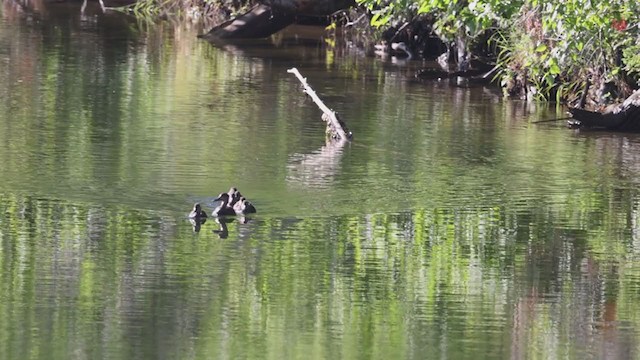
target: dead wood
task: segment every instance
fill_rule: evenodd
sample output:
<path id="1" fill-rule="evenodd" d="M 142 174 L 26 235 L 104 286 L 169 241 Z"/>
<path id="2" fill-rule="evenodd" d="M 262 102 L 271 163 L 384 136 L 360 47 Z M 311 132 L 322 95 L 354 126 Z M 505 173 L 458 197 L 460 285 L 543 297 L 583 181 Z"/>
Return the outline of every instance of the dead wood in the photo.
<path id="1" fill-rule="evenodd" d="M 341 121 L 336 113 L 325 105 L 315 92 L 308 84 L 305 77 L 304 79 L 296 68 L 291 68 L 286 71 L 295 75 L 302 84 L 305 92 L 323 112 L 322 118 L 327 125 L 326 133 L 329 138 L 336 139 L 349 140 L 352 138 L 352 134 L 346 127 L 343 121 Z"/>

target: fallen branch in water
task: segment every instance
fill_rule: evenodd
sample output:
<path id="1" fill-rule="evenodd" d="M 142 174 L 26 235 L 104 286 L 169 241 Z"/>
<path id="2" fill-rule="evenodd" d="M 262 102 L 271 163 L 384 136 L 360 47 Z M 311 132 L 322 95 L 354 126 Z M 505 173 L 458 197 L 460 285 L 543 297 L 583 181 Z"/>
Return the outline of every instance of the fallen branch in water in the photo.
<path id="1" fill-rule="evenodd" d="M 323 113 L 322 119 L 327 123 L 327 134 L 332 138 L 347 140 L 352 139 L 352 133 L 345 129 L 346 127 L 343 122 L 339 120 L 337 114 L 332 110 L 327 107 L 308 84 L 305 77 L 304 79 L 296 68 L 291 68 L 286 71 L 295 75 L 302 84 L 304 88 L 304 92 L 310 96 Z"/>
<path id="2" fill-rule="evenodd" d="M 560 121 L 573 119 L 573 117 L 566 117 L 562 118 L 548 119 L 545 120 L 533 121 L 532 124 L 535 124 L 553 122 Z"/>

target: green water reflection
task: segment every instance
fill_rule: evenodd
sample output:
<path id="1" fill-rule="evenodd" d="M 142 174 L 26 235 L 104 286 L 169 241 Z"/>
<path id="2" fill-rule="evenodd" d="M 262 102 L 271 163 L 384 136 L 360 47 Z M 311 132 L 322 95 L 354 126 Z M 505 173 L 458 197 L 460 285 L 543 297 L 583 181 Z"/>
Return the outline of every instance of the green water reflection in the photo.
<path id="1" fill-rule="evenodd" d="M 633 135 L 575 133 L 558 126 L 530 126 L 529 121 L 556 115 L 556 110 L 504 101 L 493 91 L 441 82 L 417 83 L 410 76 L 417 64 L 398 65 L 344 54 L 315 44 L 282 41 L 280 47 L 250 45 L 215 47 L 163 26 L 146 31 L 105 18 L 65 21 L 53 16 L 38 25 L 25 20 L 5 1 L 0 22 L 0 62 L 7 64 L 0 77 L 0 358 L 180 358 L 345 358 L 349 359 L 440 358 L 637 358 L 640 293 L 638 163 L 639 138 Z M 235 184 L 257 205 L 259 213 L 245 224 L 235 218 L 223 233 L 212 219 L 195 232 L 185 216 L 194 201 L 205 202 Z M 323 97 L 341 113 L 357 137 L 343 148 L 324 144 L 317 108 L 302 96 L 297 80 L 285 71 L 296 65 Z"/>

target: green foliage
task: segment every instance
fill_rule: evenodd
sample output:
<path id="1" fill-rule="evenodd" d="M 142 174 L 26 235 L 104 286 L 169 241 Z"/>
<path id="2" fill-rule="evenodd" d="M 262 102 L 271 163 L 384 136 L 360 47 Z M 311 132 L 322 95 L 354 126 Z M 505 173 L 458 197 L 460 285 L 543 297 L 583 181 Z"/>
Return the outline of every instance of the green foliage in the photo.
<path id="1" fill-rule="evenodd" d="M 498 61 L 502 69 L 502 81 L 504 85 L 520 86 L 520 90 L 533 92 L 537 97 L 546 99 L 563 98 L 564 94 L 557 95 L 557 91 L 573 90 L 588 77 L 597 82 L 613 82 L 623 87 L 623 72 L 637 76 L 640 72 L 640 48 L 637 42 L 640 37 L 638 25 L 633 23 L 640 8 L 636 0 L 604 1 L 576 0 L 559 1 L 543 0 L 515 0 L 509 1 L 487 0 L 454 1 L 450 0 L 388 1 L 381 0 L 358 0 L 359 4 L 373 12 L 371 24 L 375 26 L 387 26 L 396 21 L 420 14 L 429 14 L 434 22 L 434 32 L 446 43 L 458 37 L 474 39 L 490 30 L 499 34 L 493 39 L 503 49 Z"/>
<path id="2" fill-rule="evenodd" d="M 379 27 L 390 25 L 394 25 L 398 22 L 407 20 L 413 17 L 416 13 L 416 5 L 414 2 L 405 0 L 396 1 L 372 0 L 357 0 L 358 4 L 371 11 L 373 15 L 370 21 L 372 26 Z"/>
<path id="3" fill-rule="evenodd" d="M 167 18 L 173 20 L 198 22 L 200 19 L 213 18 L 215 13 L 234 14 L 245 9 L 253 2 L 249 0 L 204 0 L 200 1 L 196 0 L 137 0 L 133 3 L 116 9 L 121 11 L 130 12 L 138 18 L 144 20 L 152 22 L 160 18 Z"/>
<path id="4" fill-rule="evenodd" d="M 637 37 L 637 29 L 628 27 L 627 23 L 638 6 L 636 1 L 624 1 L 616 2 L 573 0 L 559 2 L 532 0 L 528 9 L 522 13 L 523 18 L 529 17 L 539 25 L 539 29 L 533 28 L 528 24 L 524 25 L 525 30 L 536 30 L 521 34 L 525 36 L 532 36 L 532 40 L 549 45 L 549 51 L 545 52 L 546 58 L 542 66 L 532 68 L 529 77 L 538 79 L 557 75 L 556 83 L 571 83 L 571 81 L 582 81 L 588 77 L 596 82 L 609 81 L 620 82 L 620 62 L 616 53 L 631 39 Z M 548 89 L 542 89 L 545 96 L 549 94 Z"/>
<path id="5" fill-rule="evenodd" d="M 635 75 L 637 79 L 640 75 L 640 45 L 634 44 L 627 47 L 623 50 L 623 55 L 622 60 L 624 64 L 624 69 L 628 74 Z"/>
<path id="6" fill-rule="evenodd" d="M 405 20 L 419 14 L 430 14 L 434 20 L 434 31 L 444 40 L 454 40 L 461 30 L 466 36 L 473 38 L 481 34 L 487 29 L 506 26 L 507 22 L 522 4 L 522 1 L 500 1 L 496 0 L 480 1 L 474 0 L 470 2 L 440 0 L 404 1 L 358 0 L 359 4 L 372 11 L 373 15 L 370 23 L 374 26 L 384 26 L 400 19 Z"/>

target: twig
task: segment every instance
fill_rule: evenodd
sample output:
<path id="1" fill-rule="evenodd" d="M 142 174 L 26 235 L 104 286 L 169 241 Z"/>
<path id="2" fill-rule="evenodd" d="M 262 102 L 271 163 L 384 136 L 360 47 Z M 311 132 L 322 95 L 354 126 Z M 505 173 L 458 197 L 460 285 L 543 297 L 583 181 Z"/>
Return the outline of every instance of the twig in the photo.
<path id="1" fill-rule="evenodd" d="M 366 15 L 366 13 L 358 17 L 356 20 L 347 22 L 344 26 L 345 27 L 350 27 L 355 25 L 361 21 Z"/>
<path id="2" fill-rule="evenodd" d="M 299 71 L 295 68 L 291 68 L 286 71 L 295 75 L 302 84 L 305 92 L 309 95 L 316 104 L 323 112 L 327 117 L 341 138 L 348 141 L 348 137 L 343 129 L 334 111 L 328 108 L 317 95 L 313 89 L 309 86 L 305 78 L 303 78 Z"/>
<path id="3" fill-rule="evenodd" d="M 411 22 L 405 22 L 395 33 L 390 39 L 389 42 L 391 42 L 398 36 L 400 32 L 406 28 L 410 23 Z"/>
<path id="4" fill-rule="evenodd" d="M 553 122 L 567 120 L 573 119 L 573 117 L 565 117 L 563 118 L 549 119 L 537 121 L 532 122 L 532 124 L 537 124 L 542 123 Z"/>

